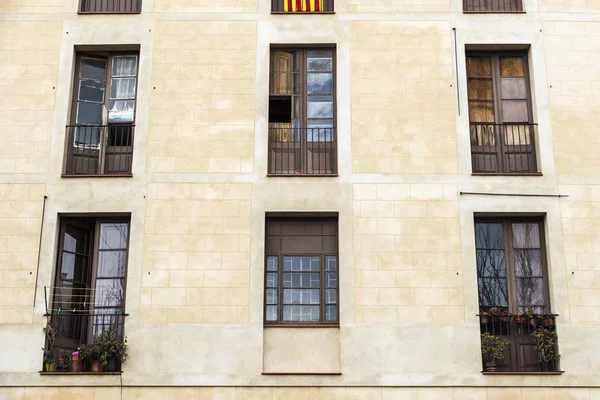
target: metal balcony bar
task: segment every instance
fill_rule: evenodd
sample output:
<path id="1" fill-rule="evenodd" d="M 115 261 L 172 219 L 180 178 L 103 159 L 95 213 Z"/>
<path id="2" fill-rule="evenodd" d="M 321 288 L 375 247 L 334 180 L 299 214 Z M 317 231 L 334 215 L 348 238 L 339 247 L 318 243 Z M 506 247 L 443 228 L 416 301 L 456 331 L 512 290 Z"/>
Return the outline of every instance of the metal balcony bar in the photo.
<path id="1" fill-rule="evenodd" d="M 134 125 L 108 125 L 96 126 L 70 125 L 66 127 L 68 139 L 68 148 L 65 175 L 100 175 L 131 174 L 132 170 Z"/>
<path id="2" fill-rule="evenodd" d="M 535 140 L 537 124 L 529 123 L 489 123 L 471 122 L 470 127 L 470 133 L 473 173 L 503 173 L 507 174 L 536 173 L 537 169 L 535 146 Z"/>
<path id="3" fill-rule="evenodd" d="M 80 13 L 141 13 L 142 0 L 80 0 Z"/>
<path id="4" fill-rule="evenodd" d="M 463 10 L 466 12 L 489 12 L 491 13 L 496 12 L 500 13 L 511 12 L 523 12 L 523 0 L 463 0 Z"/>
<path id="5" fill-rule="evenodd" d="M 268 173 L 275 175 L 337 175 L 337 149 L 335 133 L 335 128 L 306 128 L 270 127 L 269 132 L 269 162 Z"/>
<path id="6" fill-rule="evenodd" d="M 558 358 L 546 362 L 540 357 L 540 353 L 537 349 L 532 334 L 542 328 L 554 333 L 556 329 L 556 314 L 545 314 L 525 315 L 504 314 L 488 315 L 487 313 L 478 315 L 482 334 L 487 333 L 491 335 L 501 337 L 510 341 L 510 345 L 503 358 L 496 362 L 497 372 L 555 372 L 560 371 Z M 490 372 L 487 368 L 483 361 L 484 372 Z M 554 349 L 554 353 L 558 355 L 558 345 Z"/>

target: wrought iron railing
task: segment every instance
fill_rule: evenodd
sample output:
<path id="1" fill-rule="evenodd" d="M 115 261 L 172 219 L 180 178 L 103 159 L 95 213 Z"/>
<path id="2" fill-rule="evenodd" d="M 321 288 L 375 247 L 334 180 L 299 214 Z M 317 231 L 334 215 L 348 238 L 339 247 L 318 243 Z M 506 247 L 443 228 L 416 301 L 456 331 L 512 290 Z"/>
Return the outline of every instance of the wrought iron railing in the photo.
<path id="1" fill-rule="evenodd" d="M 269 145 L 268 174 L 279 175 L 337 175 L 337 155 L 336 128 L 305 128 L 269 127 Z"/>
<path id="2" fill-rule="evenodd" d="M 488 13 L 497 12 L 501 13 L 508 12 L 523 12 L 523 0 L 463 0 L 463 10 L 466 12 L 483 12 Z"/>
<path id="3" fill-rule="evenodd" d="M 537 124 L 529 123 L 489 123 L 471 122 L 470 127 L 470 133 L 473 173 L 504 173 L 508 174 L 531 173 L 537 173 L 535 142 Z"/>
<path id="4" fill-rule="evenodd" d="M 497 360 L 493 363 L 486 363 L 483 353 L 482 358 L 484 372 L 560 372 L 558 346 L 556 332 L 556 314 L 517 315 L 511 314 L 493 314 L 483 313 L 478 315 L 480 322 L 482 336 L 484 333 L 507 340 L 510 342 L 503 354 L 503 358 Z"/>
<path id="5" fill-rule="evenodd" d="M 68 146 L 65 175 L 100 175 L 131 174 L 132 168 L 134 129 L 134 125 L 124 125 L 104 125 L 100 126 L 72 125 L 67 126 Z"/>
<path id="6" fill-rule="evenodd" d="M 142 0 L 80 0 L 80 7 L 79 12 L 82 13 L 141 13 Z"/>
<path id="7" fill-rule="evenodd" d="M 307 13 L 334 12 L 334 0 L 272 0 L 272 12 Z"/>

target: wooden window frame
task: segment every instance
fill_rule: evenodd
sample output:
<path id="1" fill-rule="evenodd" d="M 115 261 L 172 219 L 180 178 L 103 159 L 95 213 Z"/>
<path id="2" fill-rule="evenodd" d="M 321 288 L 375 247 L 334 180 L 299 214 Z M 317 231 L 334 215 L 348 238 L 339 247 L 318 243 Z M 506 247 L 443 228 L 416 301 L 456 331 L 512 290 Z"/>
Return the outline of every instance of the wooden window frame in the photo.
<path id="1" fill-rule="evenodd" d="M 515 13 L 519 14 L 525 12 L 523 0 L 463 0 L 463 13 L 470 14 L 485 14 L 492 13 L 496 14 L 501 13 L 506 13 L 510 14 Z M 473 4 L 472 9 L 469 9 L 469 2 L 476 3 L 480 6 Z M 487 5 L 485 8 L 481 6 L 482 3 L 486 4 L 492 4 L 488 7 Z M 511 4 L 508 8 L 506 3 L 512 3 L 516 5 L 513 8 Z M 494 4 L 496 4 L 499 6 L 494 9 Z M 474 9 L 479 8 L 481 9 Z"/>
<path id="2" fill-rule="evenodd" d="M 474 159 L 478 154 L 486 154 L 485 148 L 490 146 L 471 144 L 472 170 L 474 174 L 511 175 L 538 175 L 536 135 L 533 113 L 533 102 L 531 88 L 531 79 L 528 55 L 528 50 L 516 50 L 482 51 L 466 51 L 466 59 L 473 57 L 490 57 L 492 76 L 488 78 L 492 80 L 494 122 L 489 124 L 494 126 L 494 133 L 496 153 L 496 172 L 481 171 L 476 168 L 477 164 Z M 526 100 L 528 118 L 527 122 L 503 121 L 502 96 L 500 62 L 500 57 L 521 57 L 523 61 Z M 505 161 L 512 154 L 519 154 L 514 150 L 519 146 L 504 144 L 503 131 L 503 126 L 512 127 L 522 125 L 528 126 L 530 144 L 525 145 L 526 154 L 531 154 L 529 161 L 529 172 L 513 172 L 509 171 Z M 470 79 L 475 78 L 483 79 L 487 77 L 470 77 L 468 67 L 466 73 L 468 88 Z M 469 110 L 470 128 L 474 124 L 486 124 L 471 121 L 471 115 Z M 467 98 L 469 104 L 471 100 L 469 90 L 467 88 Z"/>
<path id="3" fill-rule="evenodd" d="M 137 112 L 140 63 L 140 51 L 80 51 L 76 53 L 71 99 L 69 123 L 67 127 L 65 153 L 65 164 L 63 177 L 75 177 L 80 176 L 84 177 L 95 176 L 117 177 L 119 176 L 128 177 L 132 176 L 132 170 L 136 116 Z M 108 113 L 110 100 L 113 58 L 131 56 L 136 57 L 135 85 L 134 90 L 134 109 L 132 122 L 113 123 L 102 121 L 100 128 L 100 142 L 98 146 L 98 156 L 92 154 L 91 158 L 97 158 L 96 173 L 78 173 L 74 158 L 80 154 L 85 157 L 86 151 L 78 151 L 75 147 L 74 142 L 78 126 L 93 126 L 89 125 L 77 124 L 77 109 L 79 101 L 81 74 L 81 60 L 86 58 L 106 61 L 106 70 L 103 82 L 105 86 L 103 106 Z M 111 125 L 115 130 L 115 136 L 121 128 L 121 135 L 126 134 L 125 129 L 129 128 L 127 133 L 130 141 L 130 145 L 112 146 L 107 142 Z M 108 158 L 116 154 L 127 157 L 124 168 L 118 168 L 126 170 L 117 173 L 107 172 L 108 164 Z M 125 151 L 117 152 L 116 148 L 125 149 Z M 86 153 L 92 153 L 89 148 Z M 94 79 L 85 79 L 91 81 Z"/>
<path id="4" fill-rule="evenodd" d="M 335 14 L 335 7 L 334 0 L 323 0 L 325 5 L 325 10 L 315 11 L 284 11 L 283 0 L 271 0 L 271 13 L 274 14 Z M 303 0 L 301 1 L 307 1 Z"/>
<path id="5" fill-rule="evenodd" d="M 263 313 L 264 311 L 263 322 L 265 327 L 339 327 L 340 313 L 340 287 L 339 278 L 340 272 L 339 249 L 339 221 L 337 217 L 325 217 L 300 216 L 296 217 L 266 217 L 265 232 L 264 285 L 263 292 L 264 300 Z M 284 266 L 284 257 L 295 257 L 293 256 L 312 257 L 318 256 L 320 260 L 319 279 L 319 321 L 284 321 L 283 316 Z M 268 248 L 268 225 L 269 221 L 275 221 L 279 222 L 279 234 L 272 234 L 281 238 L 286 235 L 282 233 L 284 221 L 292 219 L 300 220 L 309 220 L 325 222 L 330 222 L 335 221 L 336 230 L 335 234 L 336 252 L 322 250 L 321 252 L 303 253 L 285 252 L 281 250 L 277 252 Z M 335 272 L 336 280 L 336 287 L 331 289 L 336 289 L 336 304 L 332 304 L 337 307 L 336 320 L 327 321 L 325 309 L 326 305 L 326 273 L 331 271 L 326 271 L 326 261 L 327 257 L 335 257 L 336 263 L 336 268 Z M 267 303 L 267 290 L 275 288 L 268 287 L 267 279 L 269 271 L 267 268 L 269 257 L 277 257 L 277 277 L 278 281 L 276 290 L 277 294 L 277 321 L 267 320 L 267 307 L 272 305 Z M 325 235 L 323 232 L 323 225 L 321 225 L 321 235 L 309 234 L 305 236 L 320 236 L 321 238 L 334 235 Z"/>
<path id="6" fill-rule="evenodd" d="M 78 14 L 140 14 L 142 9 L 142 0 L 78 0 Z M 111 10 L 110 6 L 111 4 L 115 6 Z"/>
<path id="7" fill-rule="evenodd" d="M 293 75 L 298 75 L 300 80 L 299 106 L 300 136 L 300 141 L 288 141 L 286 147 L 278 150 L 286 152 L 296 152 L 301 154 L 300 161 L 300 171 L 291 174 L 289 163 L 287 172 L 279 173 L 277 168 L 271 168 L 277 163 L 273 158 L 273 152 L 277 151 L 277 141 L 273 141 L 271 131 L 279 128 L 271 128 L 269 122 L 268 147 L 268 159 L 267 176 L 307 177 L 324 176 L 337 176 L 338 170 L 337 153 L 338 149 L 337 130 L 337 50 L 335 45 L 275 45 L 270 47 L 269 78 L 269 99 L 282 95 L 276 93 L 273 84 L 273 76 L 278 73 L 274 67 L 276 60 L 274 55 L 278 52 L 296 52 L 300 60 L 300 66 L 298 71 L 292 71 Z M 308 73 L 306 65 L 308 51 L 332 51 L 332 65 L 333 85 L 332 95 L 333 99 L 333 114 L 332 141 L 307 141 L 307 120 L 320 118 L 307 118 L 307 104 L 308 99 L 307 86 Z M 309 169 L 308 150 L 315 150 L 310 154 L 330 153 L 330 168 L 325 172 L 321 172 L 320 164 L 317 173 L 311 173 Z M 292 98 L 296 95 L 292 94 Z"/>

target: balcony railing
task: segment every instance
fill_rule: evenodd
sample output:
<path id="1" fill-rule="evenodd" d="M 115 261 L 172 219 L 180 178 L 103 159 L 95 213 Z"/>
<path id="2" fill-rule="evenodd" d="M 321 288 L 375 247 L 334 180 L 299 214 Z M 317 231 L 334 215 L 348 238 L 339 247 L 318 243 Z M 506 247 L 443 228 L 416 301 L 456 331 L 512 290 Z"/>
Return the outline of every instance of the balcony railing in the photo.
<path id="1" fill-rule="evenodd" d="M 82 13 L 141 13 L 142 0 L 80 0 L 80 7 L 79 12 Z"/>
<path id="2" fill-rule="evenodd" d="M 337 175 L 337 161 L 336 128 L 282 128 L 270 127 L 269 132 L 269 159 L 268 174 L 275 175 Z"/>
<path id="3" fill-rule="evenodd" d="M 523 0 L 463 0 L 463 8 L 464 12 L 489 13 L 496 13 L 523 12 Z"/>
<path id="4" fill-rule="evenodd" d="M 68 139 L 68 148 L 65 175 L 129 175 L 132 171 L 134 125 L 113 125 L 93 126 L 71 125 L 66 127 Z"/>
<path id="5" fill-rule="evenodd" d="M 484 372 L 514 372 L 518 373 L 525 372 L 560 372 L 557 339 L 553 338 L 555 343 L 545 341 L 544 347 L 538 346 L 539 341 L 533 334 L 543 334 L 546 340 L 556 333 L 556 314 L 521 315 L 505 314 L 490 315 L 486 314 L 479 315 L 482 334 L 488 333 L 493 336 L 509 340 L 510 344 L 502 359 L 496 360 L 493 368 L 483 360 Z"/>
<path id="6" fill-rule="evenodd" d="M 272 12 L 277 13 L 329 13 L 334 12 L 334 0 L 272 0 Z"/>
<path id="7" fill-rule="evenodd" d="M 501 173 L 510 174 L 537 173 L 535 142 L 537 124 L 527 123 L 506 123 L 500 124 L 471 122 L 470 127 L 470 133 L 473 173 Z"/>

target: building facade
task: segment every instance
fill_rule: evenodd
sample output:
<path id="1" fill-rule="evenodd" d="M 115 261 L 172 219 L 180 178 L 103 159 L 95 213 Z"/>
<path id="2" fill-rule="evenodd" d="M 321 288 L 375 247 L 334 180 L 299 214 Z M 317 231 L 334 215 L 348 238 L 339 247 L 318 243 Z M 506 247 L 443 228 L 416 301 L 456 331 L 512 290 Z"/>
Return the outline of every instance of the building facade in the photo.
<path id="1" fill-rule="evenodd" d="M 594 260 L 600 252 L 600 113 L 600 2 L 589 0 L 304 0 L 3 0 L 0 5 L 0 340 L 0 399 L 200 399 L 539 400 L 600 400 L 600 268 Z M 128 359 L 121 365 L 112 360 L 98 373 L 72 353 L 107 332 L 128 343 Z M 497 358 L 481 353 L 490 340 L 496 342 Z"/>

